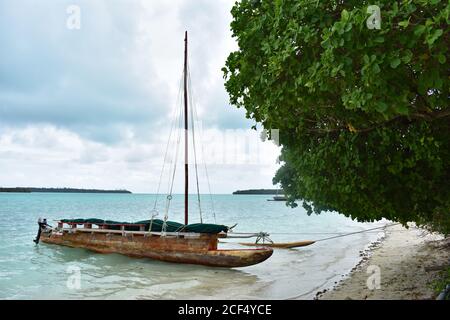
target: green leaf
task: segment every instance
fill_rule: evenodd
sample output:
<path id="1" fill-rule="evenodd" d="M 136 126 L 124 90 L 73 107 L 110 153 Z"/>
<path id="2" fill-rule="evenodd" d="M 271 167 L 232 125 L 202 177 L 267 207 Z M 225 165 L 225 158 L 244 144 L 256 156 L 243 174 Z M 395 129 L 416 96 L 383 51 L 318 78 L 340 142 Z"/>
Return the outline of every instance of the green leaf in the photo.
<path id="1" fill-rule="evenodd" d="M 401 61 L 399 58 L 394 58 L 396 59 L 391 60 L 390 64 L 391 68 L 395 69 L 396 68 L 400 65 Z"/>
<path id="2" fill-rule="evenodd" d="M 350 15 L 348 11 L 345 9 L 343 9 L 341 13 L 341 20 L 346 21 L 348 20 Z"/>
<path id="3" fill-rule="evenodd" d="M 372 68 L 373 72 L 376 74 L 380 73 L 381 71 L 381 70 L 378 64 L 376 63 L 375 63 Z"/>
<path id="4" fill-rule="evenodd" d="M 392 14 L 393 16 L 397 15 L 399 9 L 398 4 L 395 0 L 392 7 Z"/>
<path id="5" fill-rule="evenodd" d="M 413 52 L 412 54 L 411 50 L 407 49 L 401 59 L 405 64 L 410 62 L 413 56 Z"/>
<path id="6" fill-rule="evenodd" d="M 415 35 L 419 36 L 423 34 L 425 32 L 426 28 L 424 25 L 419 25 L 415 27 L 414 32 Z"/>
<path id="7" fill-rule="evenodd" d="M 431 45 L 443 34 L 443 30 L 441 29 L 436 29 L 431 35 L 427 37 L 427 40 L 426 40 L 429 45 Z"/>
<path id="8" fill-rule="evenodd" d="M 388 105 L 386 103 L 382 102 L 378 102 L 376 106 L 377 111 L 381 112 L 379 113 L 383 113 L 388 109 Z"/>
<path id="9" fill-rule="evenodd" d="M 369 64 L 370 63 L 370 59 L 368 55 L 366 53 L 363 57 L 363 62 L 364 60 L 365 64 Z"/>
<path id="10" fill-rule="evenodd" d="M 410 21 L 408 20 L 410 19 L 406 20 L 405 20 L 398 23 L 398 25 L 404 28 L 408 27 Z"/>
<path id="11" fill-rule="evenodd" d="M 402 115 L 408 115 L 409 113 L 409 108 L 405 105 L 401 104 L 395 107 L 395 108 L 398 113 Z"/>
<path id="12" fill-rule="evenodd" d="M 447 59 L 446 59 L 445 55 L 441 54 L 439 54 L 438 57 L 438 61 L 442 64 L 444 64 L 445 63 Z"/>
<path id="13" fill-rule="evenodd" d="M 375 43 L 384 43 L 385 40 L 383 36 L 379 36 L 377 37 L 373 40 Z"/>

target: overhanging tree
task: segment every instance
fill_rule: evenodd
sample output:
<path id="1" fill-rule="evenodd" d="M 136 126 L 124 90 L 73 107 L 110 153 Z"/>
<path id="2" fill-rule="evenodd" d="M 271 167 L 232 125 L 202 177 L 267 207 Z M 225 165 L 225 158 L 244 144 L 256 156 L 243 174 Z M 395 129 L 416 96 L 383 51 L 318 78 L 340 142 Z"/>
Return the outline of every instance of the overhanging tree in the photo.
<path id="1" fill-rule="evenodd" d="M 360 221 L 372 221 L 384 218 L 405 223 L 413 220 L 420 225 L 427 225 L 448 234 L 450 230 L 450 167 L 449 46 L 449 24 L 450 6 L 448 1 L 431 0 L 377 1 L 255 0 L 249 1 L 243 0 L 234 4 L 231 28 L 240 48 L 230 54 L 223 69 L 230 100 L 233 105 L 245 108 L 247 116 L 269 129 L 280 129 L 283 164 L 274 178 L 274 183 L 281 183 L 291 205 L 295 206 L 295 200 L 301 200 L 308 213 L 334 210 Z M 382 18 L 380 29 L 370 29 L 367 25 L 368 5 L 378 5 Z"/>

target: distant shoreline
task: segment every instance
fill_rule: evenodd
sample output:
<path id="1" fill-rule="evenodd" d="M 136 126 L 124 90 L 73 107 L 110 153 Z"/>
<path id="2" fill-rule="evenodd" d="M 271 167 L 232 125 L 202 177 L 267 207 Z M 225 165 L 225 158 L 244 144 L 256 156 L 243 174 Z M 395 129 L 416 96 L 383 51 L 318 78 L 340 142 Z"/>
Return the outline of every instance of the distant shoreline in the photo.
<path id="1" fill-rule="evenodd" d="M 45 188 L 23 187 L 17 187 L 13 188 L 0 188 L 0 193 L 38 193 L 36 192 L 43 193 L 104 193 L 125 194 L 130 194 L 133 192 L 126 190 L 111 190 L 89 189 L 65 188 Z"/>
<path id="2" fill-rule="evenodd" d="M 283 194 L 283 190 L 281 189 L 250 189 L 246 190 L 238 190 L 232 193 L 234 195 L 270 195 Z"/>

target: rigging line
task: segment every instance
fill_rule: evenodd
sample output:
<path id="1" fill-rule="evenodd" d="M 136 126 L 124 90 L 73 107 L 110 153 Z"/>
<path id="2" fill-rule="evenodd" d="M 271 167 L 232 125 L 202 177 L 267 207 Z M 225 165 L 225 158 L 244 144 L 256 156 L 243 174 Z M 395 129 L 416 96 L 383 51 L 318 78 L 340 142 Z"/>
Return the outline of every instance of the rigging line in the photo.
<path id="1" fill-rule="evenodd" d="M 174 136 L 174 140 L 173 142 L 176 146 L 177 148 L 177 144 L 176 144 L 179 138 L 180 134 L 180 128 L 181 114 L 181 110 L 179 107 L 177 110 L 178 112 L 176 116 L 176 124 L 177 122 L 176 131 L 176 135 Z M 166 194 L 168 195 L 170 191 L 171 179 L 171 172 L 172 174 L 175 163 L 174 165 L 174 162 L 175 154 L 176 148 L 173 154 L 171 154 L 169 172 L 169 176 L 168 181 Z"/>
<path id="2" fill-rule="evenodd" d="M 387 225 L 380 227 L 372 228 L 360 231 L 335 236 L 321 239 L 314 241 L 316 242 L 328 240 L 334 239 L 351 235 L 368 232 L 369 231 L 380 229 L 384 229 L 388 227 L 392 227 L 393 226 L 401 224 L 399 223 L 394 223 L 392 224 Z"/>
<path id="3" fill-rule="evenodd" d="M 176 147 L 177 138 L 178 140 L 180 121 L 180 111 L 179 104 L 181 100 L 179 99 L 177 102 L 176 106 L 177 106 L 176 110 L 177 112 L 175 118 L 175 123 L 174 127 L 176 132 L 173 135 L 173 140 L 171 139 L 170 143 L 172 144 L 173 143 Z M 175 150 L 173 150 L 173 151 L 169 153 L 169 161 L 168 159 L 169 164 L 168 173 L 167 186 L 166 195 L 168 195 L 170 191 L 171 176 L 172 170 L 173 172 Z M 180 95 L 178 98 L 182 97 Z"/>
<path id="4" fill-rule="evenodd" d="M 269 233 L 271 235 L 346 235 L 346 233 L 340 232 L 291 232 L 293 233 L 285 232 L 287 233 L 279 232 L 266 232 Z M 254 232 L 232 232 L 232 234 L 241 235 L 254 234 Z M 379 232 L 373 231 L 369 231 L 366 233 L 377 233 Z"/>
<path id="5" fill-rule="evenodd" d="M 214 205 L 214 201 L 213 201 L 211 188 L 209 176 L 206 163 L 205 156 L 204 145 L 202 142 L 203 133 L 203 129 L 204 128 L 200 127 L 199 132 L 200 139 L 201 155 L 201 159 L 203 163 L 207 182 L 208 189 L 210 200 L 212 212 L 213 213 L 214 223 L 217 223 Z M 195 101 L 195 97 L 194 90 L 192 87 L 191 97 L 193 101 L 191 105 L 194 112 L 195 118 L 198 123 L 198 116 Z M 190 73 L 188 74 L 189 80 L 189 82 L 191 82 Z"/>
<path id="6" fill-rule="evenodd" d="M 190 109 L 191 118 L 192 136 L 193 145 L 194 157 L 194 162 L 196 178 L 197 197 L 199 210 L 200 219 L 200 223 L 203 223 L 201 204 L 200 194 L 199 187 L 199 183 L 198 170 L 197 159 L 196 144 L 195 137 L 194 120 L 193 105 L 191 87 L 192 89 L 189 67 L 189 63 L 187 63 L 188 77 L 188 88 L 190 99 L 191 108 Z"/>
<path id="7" fill-rule="evenodd" d="M 182 88 L 182 78 L 183 80 L 182 76 L 180 80 L 179 88 L 175 104 L 175 107 L 173 111 L 171 127 L 169 137 L 167 141 L 165 152 L 164 156 L 163 165 L 159 179 L 156 196 L 154 204 L 153 210 L 156 210 L 157 204 L 159 198 L 159 194 L 165 167 L 168 154 L 169 147 L 172 136 L 173 130 L 177 121 L 177 115 L 178 107 L 177 109 L 178 101 L 180 100 Z"/>
<path id="8" fill-rule="evenodd" d="M 174 142 L 176 146 L 175 151 L 173 155 L 172 169 L 170 173 L 173 175 L 170 179 L 169 177 L 169 183 L 167 193 L 168 195 L 172 195 L 173 187 L 175 179 L 177 164 L 178 166 L 178 155 L 180 152 L 180 147 L 181 143 L 182 135 L 184 131 L 183 124 L 183 116 L 184 112 L 183 103 L 183 98 L 184 97 L 180 96 L 179 106 L 178 123 L 178 135 L 175 141 Z"/>
<path id="9" fill-rule="evenodd" d="M 180 109 L 178 120 L 178 135 L 176 143 L 176 148 L 172 170 L 173 170 L 171 179 L 170 177 L 169 180 L 168 191 L 167 193 L 165 213 L 163 227 L 165 227 L 167 219 L 168 219 L 168 213 L 170 206 L 171 201 L 174 182 L 178 158 L 179 149 L 181 137 L 182 129 L 181 130 L 182 122 L 182 103 L 180 103 Z"/>
<path id="10" fill-rule="evenodd" d="M 181 114 L 182 112 L 180 110 L 179 118 L 179 122 L 178 139 L 176 143 L 176 151 L 174 156 L 173 169 L 172 177 L 169 176 L 169 181 L 167 194 L 164 218 L 162 229 L 164 236 L 166 230 L 169 211 L 172 198 L 173 184 L 174 184 L 176 169 L 178 158 L 179 147 L 181 138 L 181 129 L 182 119 Z"/>
<path id="11" fill-rule="evenodd" d="M 214 202 L 212 197 L 212 193 L 211 190 L 209 177 L 207 167 L 205 162 L 204 164 L 205 172 L 207 180 L 208 190 L 209 193 L 211 206 L 213 214 L 214 222 L 217 223 L 216 218 L 215 210 L 214 206 Z M 202 152 L 203 154 L 203 151 Z"/>
<path id="12" fill-rule="evenodd" d="M 176 171 L 178 159 L 179 149 L 181 138 L 182 128 L 181 130 L 182 120 L 181 113 L 182 113 L 180 108 L 179 124 L 179 128 L 178 137 L 176 144 L 176 148 L 174 160 L 173 165 L 173 169 L 172 176 L 170 182 L 170 187 L 168 191 L 168 195 L 172 195 L 174 182 L 175 178 Z"/>

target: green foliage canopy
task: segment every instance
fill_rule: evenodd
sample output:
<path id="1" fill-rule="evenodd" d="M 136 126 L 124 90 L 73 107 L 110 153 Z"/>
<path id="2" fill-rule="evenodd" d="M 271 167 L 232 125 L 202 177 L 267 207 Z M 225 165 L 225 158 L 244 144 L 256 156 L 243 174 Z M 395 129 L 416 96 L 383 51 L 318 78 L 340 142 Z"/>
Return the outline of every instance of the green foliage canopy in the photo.
<path id="1" fill-rule="evenodd" d="M 288 204 L 295 206 L 295 200 L 301 200 L 308 213 L 334 210 L 361 221 L 372 221 L 384 218 L 404 223 L 412 221 L 446 233 L 450 233 L 450 164 L 449 51 L 450 47 L 449 28 L 450 2 L 435 0 L 370 1 L 262 0 L 243 0 L 234 4 L 231 28 L 240 48 L 230 54 L 223 69 L 231 104 L 246 109 L 247 117 L 263 124 L 266 129 L 279 129 L 282 148 L 281 160 L 283 164 L 274 178 L 274 183 L 280 183 L 289 199 Z M 382 20 L 380 29 L 369 29 L 366 23 L 371 14 L 366 11 L 369 5 L 379 5 Z"/>

